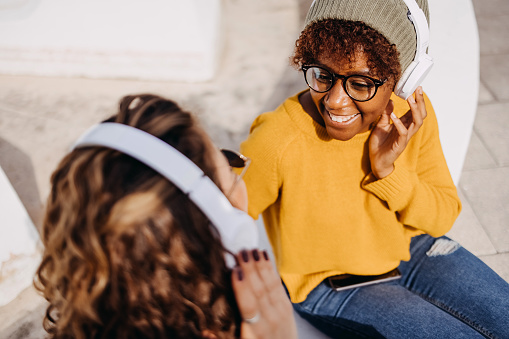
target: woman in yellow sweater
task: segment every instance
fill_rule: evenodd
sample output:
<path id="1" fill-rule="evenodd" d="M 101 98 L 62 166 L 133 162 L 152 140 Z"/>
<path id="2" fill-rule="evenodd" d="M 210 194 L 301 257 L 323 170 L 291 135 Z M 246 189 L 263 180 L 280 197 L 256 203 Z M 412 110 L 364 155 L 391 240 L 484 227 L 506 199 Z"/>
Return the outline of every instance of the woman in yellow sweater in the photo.
<path id="1" fill-rule="evenodd" d="M 334 337 L 450 338 L 509 337 L 509 285 L 479 260 L 455 242 L 443 236 L 452 226 L 462 207 L 441 148 L 436 117 L 430 102 L 419 86 L 432 64 L 432 58 L 426 54 L 428 33 L 428 5 L 426 0 L 379 0 L 367 1 L 345 0 L 317 0 L 312 5 L 306 19 L 306 25 L 297 42 L 293 62 L 301 70 L 310 89 L 289 98 L 273 112 L 262 114 L 254 121 L 248 138 L 241 146 L 241 152 L 252 159 L 252 165 L 245 177 L 249 198 L 249 212 L 254 218 L 262 213 L 280 274 L 296 311 L 325 333 Z"/>

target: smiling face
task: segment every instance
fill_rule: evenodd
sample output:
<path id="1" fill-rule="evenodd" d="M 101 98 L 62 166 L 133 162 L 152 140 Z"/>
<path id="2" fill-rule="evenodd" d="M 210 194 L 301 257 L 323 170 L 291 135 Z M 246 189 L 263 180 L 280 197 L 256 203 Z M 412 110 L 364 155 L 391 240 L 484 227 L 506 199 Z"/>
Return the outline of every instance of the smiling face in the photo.
<path id="1" fill-rule="evenodd" d="M 369 101 L 361 102 L 355 101 L 348 96 L 344 89 L 341 81 L 339 79 L 327 93 L 319 93 L 310 89 L 309 94 L 305 94 L 309 98 L 303 97 L 302 100 L 312 100 L 312 105 L 303 103 L 303 106 L 307 113 L 317 122 L 324 127 L 331 138 L 344 141 L 348 140 L 360 133 L 368 131 L 373 123 L 377 120 L 386 108 L 389 102 L 393 87 L 393 81 L 390 80 L 378 88 L 376 95 Z M 360 51 L 352 62 L 338 63 L 329 58 L 318 57 L 317 61 L 317 65 L 329 70 L 334 73 L 341 75 L 348 76 L 353 74 L 369 76 L 378 79 L 376 76 L 371 73 L 367 63 L 367 57 Z"/>

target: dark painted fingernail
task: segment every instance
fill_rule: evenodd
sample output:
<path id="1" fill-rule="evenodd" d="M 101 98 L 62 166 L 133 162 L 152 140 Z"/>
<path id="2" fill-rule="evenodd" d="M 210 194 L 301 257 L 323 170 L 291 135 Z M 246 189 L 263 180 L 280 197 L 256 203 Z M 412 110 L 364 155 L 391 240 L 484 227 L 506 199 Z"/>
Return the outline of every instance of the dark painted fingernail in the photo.
<path id="1" fill-rule="evenodd" d="M 254 261 L 258 261 L 260 260 L 260 256 L 258 251 L 259 250 L 255 249 L 253 251 L 252 249 L 252 254 L 254 259 L 256 260 Z"/>
<path id="2" fill-rule="evenodd" d="M 241 253 L 241 254 L 243 261 L 247 263 L 249 260 L 248 252 L 246 250 L 242 250 Z"/>
<path id="3" fill-rule="evenodd" d="M 239 267 L 237 267 L 235 268 L 237 276 L 239 281 L 242 281 L 244 277 L 242 269 Z"/>
<path id="4" fill-rule="evenodd" d="M 266 261 L 267 260 L 268 262 L 269 258 L 268 254 L 266 250 L 264 250 L 263 253 L 263 255 Z"/>

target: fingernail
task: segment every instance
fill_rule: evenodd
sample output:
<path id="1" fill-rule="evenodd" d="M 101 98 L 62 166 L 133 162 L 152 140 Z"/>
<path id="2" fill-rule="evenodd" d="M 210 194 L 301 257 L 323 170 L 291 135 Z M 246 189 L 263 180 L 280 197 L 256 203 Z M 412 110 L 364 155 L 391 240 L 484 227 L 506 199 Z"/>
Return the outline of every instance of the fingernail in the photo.
<path id="1" fill-rule="evenodd" d="M 393 111 L 391 114 L 392 115 L 390 115 L 392 120 L 395 120 L 397 117 L 394 113 Z"/>
<path id="2" fill-rule="evenodd" d="M 237 277 L 239 281 L 242 281 L 244 277 L 242 269 L 240 267 L 236 267 L 235 269 L 236 271 Z"/>
<path id="3" fill-rule="evenodd" d="M 408 98 L 411 103 L 415 103 L 415 100 L 413 96 L 412 95 Z"/>
<path id="4" fill-rule="evenodd" d="M 265 259 L 266 260 L 267 260 L 268 262 L 269 258 L 267 251 L 263 250 L 265 251 L 262 252 Z"/>
<path id="5" fill-rule="evenodd" d="M 254 259 L 256 260 L 254 261 L 258 261 L 260 260 L 260 256 L 258 251 L 259 250 L 255 249 L 253 251 L 252 249 L 252 254 Z"/>
<path id="6" fill-rule="evenodd" d="M 422 95 L 423 93 L 422 87 L 420 86 L 419 85 L 418 92 L 418 93 Z"/>
<path id="7" fill-rule="evenodd" d="M 246 250 L 242 250 L 241 253 L 241 254 L 243 261 L 247 263 L 249 260 L 248 252 Z"/>

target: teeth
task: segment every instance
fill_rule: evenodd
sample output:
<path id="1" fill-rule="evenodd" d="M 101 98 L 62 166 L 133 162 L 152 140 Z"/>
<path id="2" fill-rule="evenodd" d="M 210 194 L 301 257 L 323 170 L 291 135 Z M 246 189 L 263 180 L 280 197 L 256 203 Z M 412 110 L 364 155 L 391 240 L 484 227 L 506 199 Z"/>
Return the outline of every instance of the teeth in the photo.
<path id="1" fill-rule="evenodd" d="M 354 118 L 357 114 L 352 115 L 348 116 L 336 116 L 329 113 L 329 115 L 332 121 L 341 123 L 346 122 Z"/>

